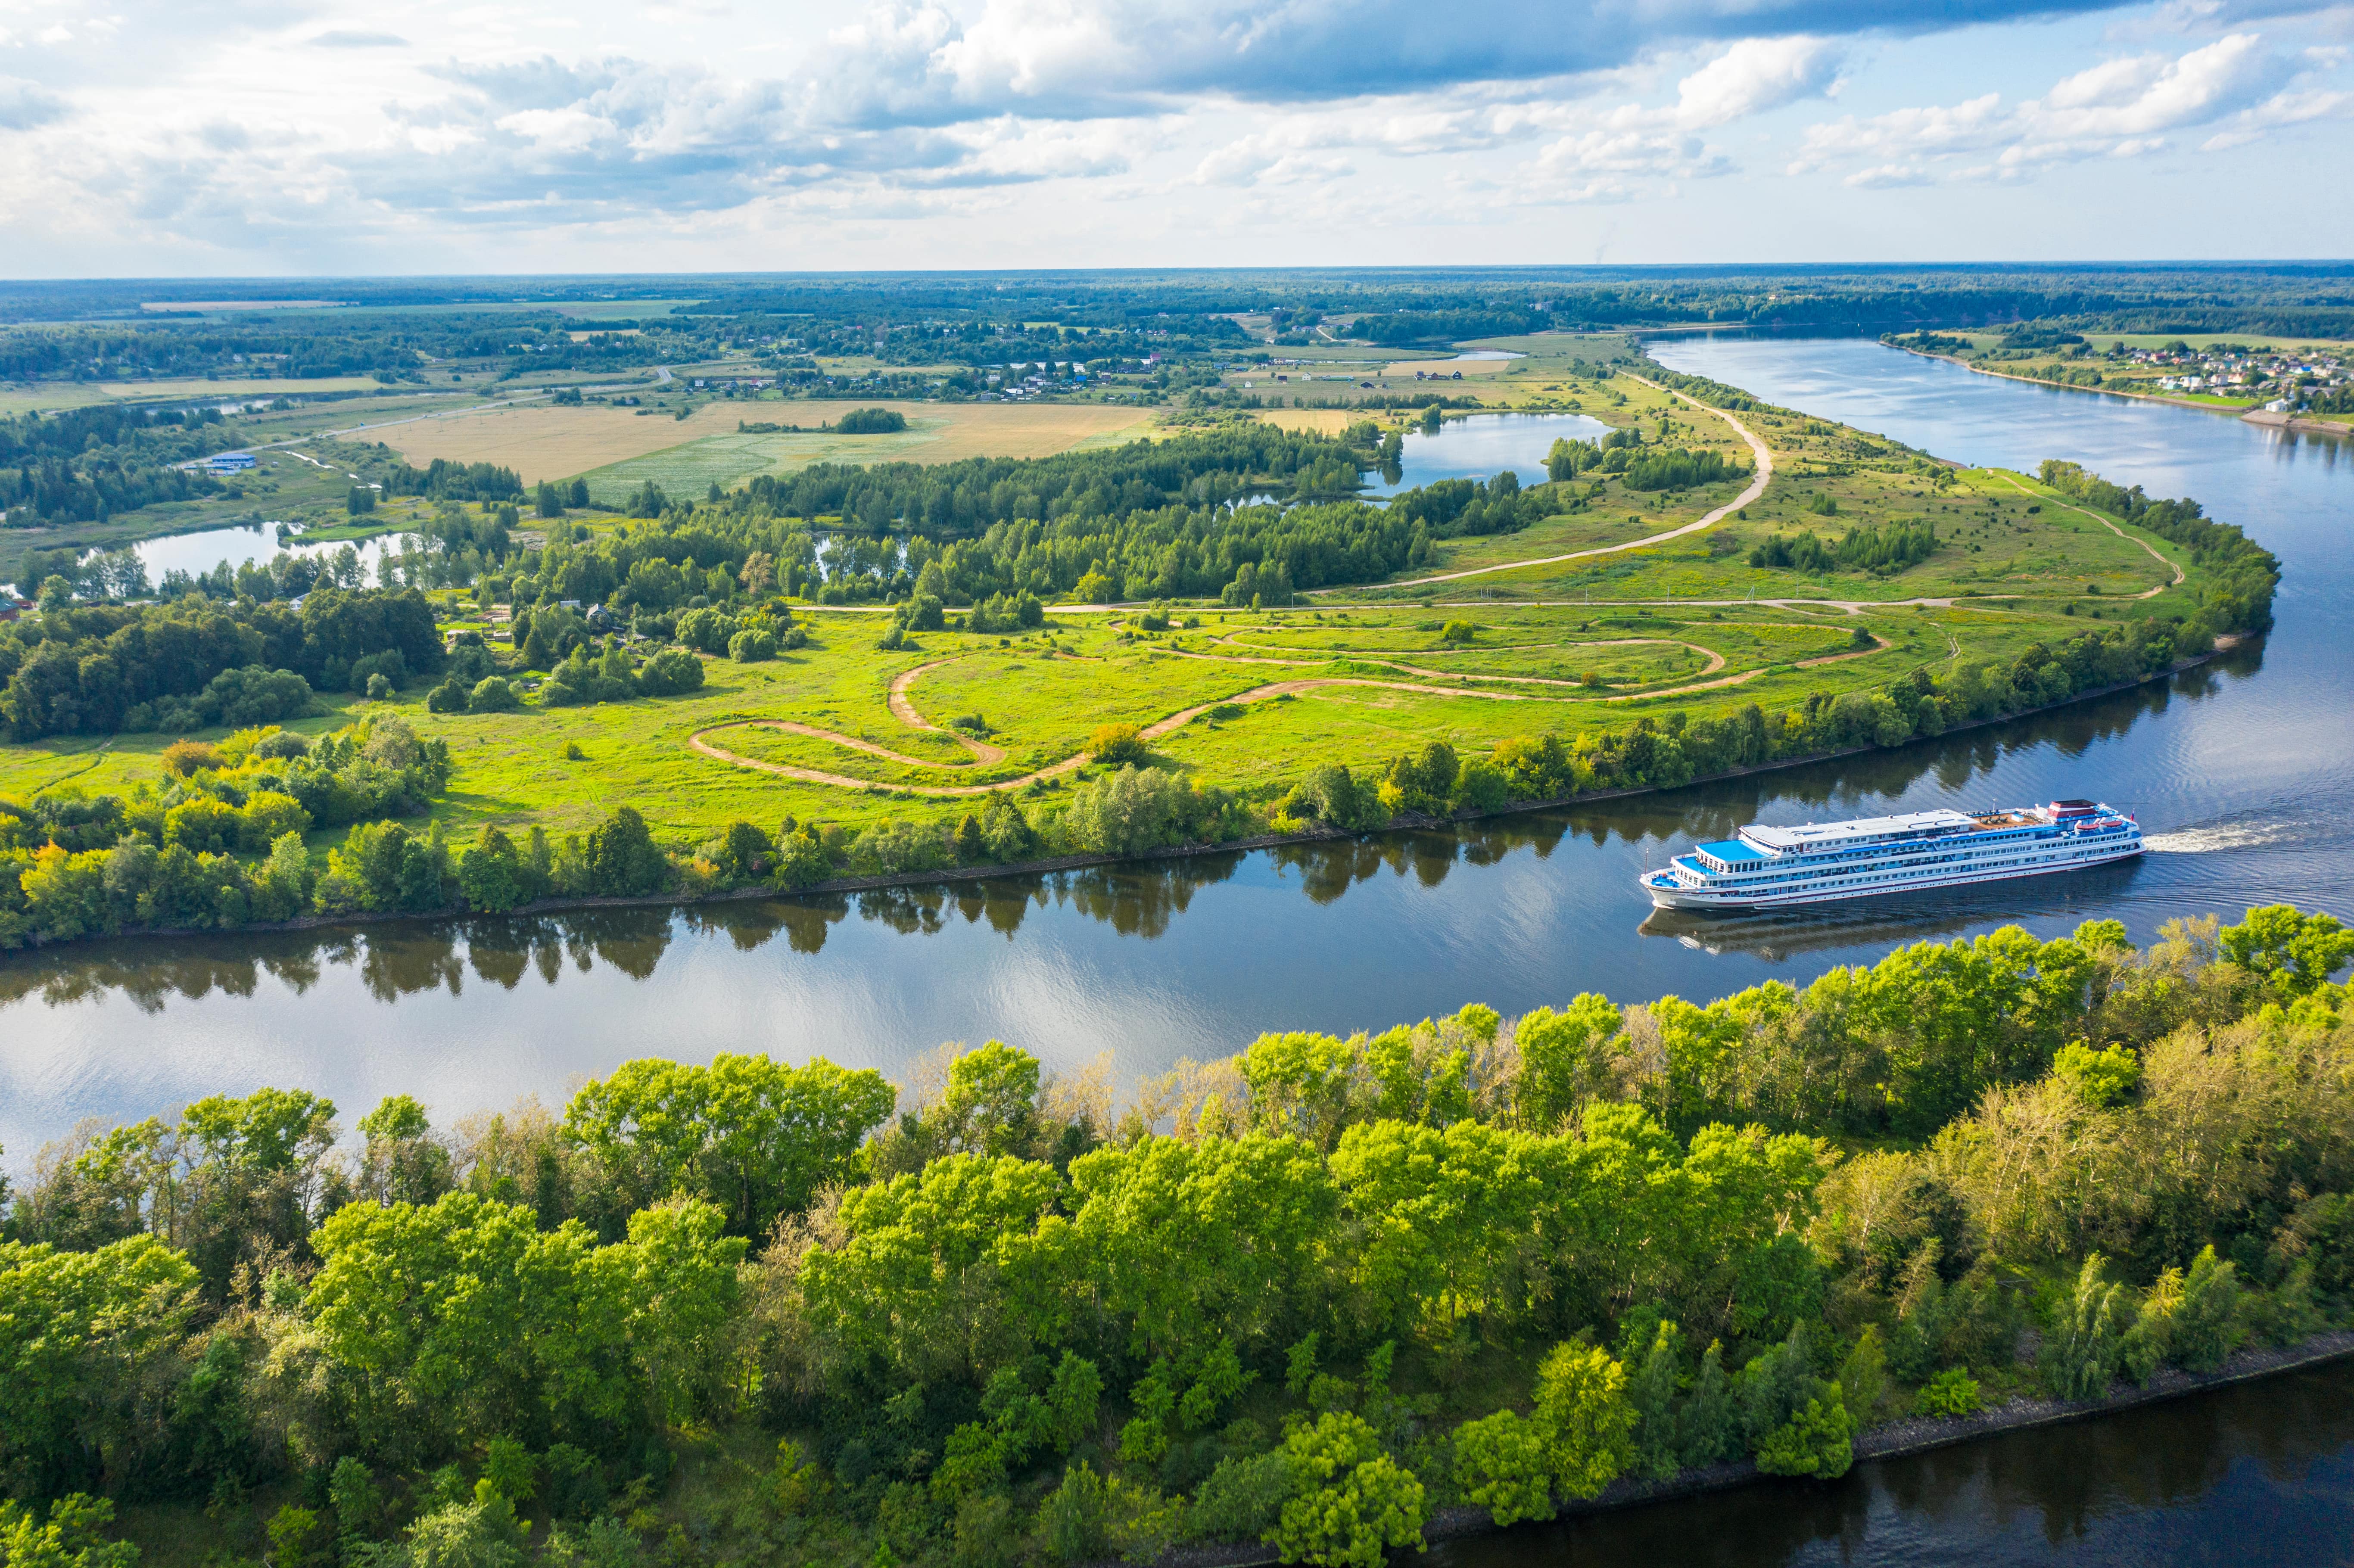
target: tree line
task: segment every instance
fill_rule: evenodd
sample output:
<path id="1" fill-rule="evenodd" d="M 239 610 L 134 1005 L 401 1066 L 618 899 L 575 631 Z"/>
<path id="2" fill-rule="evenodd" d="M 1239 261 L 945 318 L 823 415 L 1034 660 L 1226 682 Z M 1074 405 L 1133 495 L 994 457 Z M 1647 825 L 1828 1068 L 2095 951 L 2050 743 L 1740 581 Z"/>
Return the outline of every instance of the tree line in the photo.
<path id="1" fill-rule="evenodd" d="M 2281 576 L 2278 558 L 2248 537 L 2241 527 L 2207 519 L 2200 503 L 2188 498 L 2150 500 L 2139 486 L 2120 487 L 2067 461 L 2045 460 L 2039 473 L 2044 483 L 2087 505 L 2109 513 L 2186 549 L 2193 562 L 2219 580 L 2200 590 L 2200 620 L 2220 631 L 2262 632 L 2272 625 L 2272 601 Z"/>
<path id="2" fill-rule="evenodd" d="M 199 721 L 219 723 L 237 694 L 211 688 L 232 671 L 249 686 L 275 673 L 292 673 L 314 687 L 365 689 L 369 676 L 382 674 L 397 686 L 410 675 L 439 673 L 444 654 L 429 605 L 417 589 L 350 591 L 323 586 L 311 592 L 299 610 L 285 602 L 241 598 L 225 604 L 199 596 L 145 605 L 58 607 L 0 629 L 0 720 L 18 742 L 59 734 L 99 734 L 175 726 L 191 711 Z M 308 708 L 307 692 L 290 711 L 244 716 L 244 723 L 294 716 Z"/>
<path id="3" fill-rule="evenodd" d="M 101 405 L 48 415 L 31 413 L 0 419 L 0 507 L 14 525 L 96 521 L 162 502 L 183 501 L 222 494 L 225 488 L 217 478 L 176 466 L 236 444 L 240 432 L 225 423 L 217 410 L 151 410 Z"/>
<path id="4" fill-rule="evenodd" d="M 344 1137 L 335 1106 L 300 1088 L 210 1097 L 131 1126 L 86 1126 L 47 1150 L 8 1202 L 0 1250 L 0 1524 L 92 1565 L 132 1561 L 102 1536 L 114 1500 L 206 1502 L 244 1554 L 279 1564 L 714 1563 L 758 1558 L 989 1567 L 1151 1558 L 1188 1544 L 1267 1542 L 1286 1560 L 1373 1566 L 1445 1506 L 1527 1520 L 1611 1485 L 1745 1457 L 1769 1476 L 1839 1476 L 1861 1431 L 1895 1415 L 1950 1419 L 2016 1393 L 2085 1401 L 2170 1366 L 2212 1371 L 2243 1344 L 2292 1345 L 2354 1313 L 2354 1026 L 2337 972 L 2354 940 L 2333 918 L 2276 906 L 2169 923 L 2145 950 L 2107 920 L 2048 941 L 2012 927 L 1707 1002 L 1580 996 L 1509 1021 L 1482 1005 L 1375 1033 L 1268 1033 L 1227 1060 L 1178 1065 L 1116 1106 L 1098 1071 L 1058 1075 L 1014 1047 L 942 1048 L 898 1091 L 873 1072 L 748 1056 L 629 1062 L 550 1113 L 534 1102 L 439 1128 L 413 1096 L 389 1096 Z M 679 1446 L 716 1430 L 741 1458 L 701 1481 L 688 1526 L 669 1493 Z"/>

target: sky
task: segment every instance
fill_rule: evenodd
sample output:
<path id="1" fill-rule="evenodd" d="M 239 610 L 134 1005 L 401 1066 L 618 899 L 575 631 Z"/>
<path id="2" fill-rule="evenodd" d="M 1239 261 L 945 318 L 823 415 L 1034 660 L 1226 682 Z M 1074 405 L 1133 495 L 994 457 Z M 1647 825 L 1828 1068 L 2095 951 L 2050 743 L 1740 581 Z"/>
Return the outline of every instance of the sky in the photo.
<path id="1" fill-rule="evenodd" d="M 2354 246 L 2354 4 L 2203 0 L 2116 5 L 2087 0 L 937 0 L 812 5 L 792 0 L 0 0 L 0 272 L 22 278 L 1010 268 L 2347 258 Z"/>

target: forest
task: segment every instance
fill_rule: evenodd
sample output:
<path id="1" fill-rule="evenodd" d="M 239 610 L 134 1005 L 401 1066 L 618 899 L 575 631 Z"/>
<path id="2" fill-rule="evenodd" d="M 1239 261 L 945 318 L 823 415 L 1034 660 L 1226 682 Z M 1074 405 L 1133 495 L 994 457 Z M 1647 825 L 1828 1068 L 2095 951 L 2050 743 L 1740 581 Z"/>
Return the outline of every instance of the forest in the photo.
<path id="1" fill-rule="evenodd" d="M 1373 1566 L 1445 1509 L 1511 1524 L 1637 1479 L 1745 1459 L 1768 1477 L 1839 1476 L 1860 1433 L 1893 1417 L 1952 1419 L 2020 1393 L 2074 1402 L 2344 1324 L 2354 1307 L 2354 1026 L 2337 972 L 2354 940 L 2333 918 L 2274 906 L 2170 922 L 2141 950 L 2110 920 L 2046 941 L 2014 927 L 1702 1002 L 1579 996 L 1509 1021 L 1482 1005 L 1373 1034 L 1267 1033 L 1228 1060 L 1181 1065 L 1115 1104 L 1101 1066 L 1060 1074 L 1006 1044 L 942 1047 L 896 1088 L 875 1073 L 746 1056 L 628 1062 L 552 1111 L 532 1102 L 438 1124 L 419 1097 L 396 1093 L 356 1119 L 300 1087 L 208 1097 L 127 1126 L 86 1125 L 41 1151 L 7 1201 L 0 1264 L 0 1536 L 15 1562 L 124 1568 L 142 1543 L 110 1540 L 114 1508 L 137 1506 L 149 1550 L 209 1541 L 215 1563 L 302 1565 L 891 1563 L 979 1568 L 1158 1558 L 1188 1543 L 1266 1542 L 1286 1560 Z"/>

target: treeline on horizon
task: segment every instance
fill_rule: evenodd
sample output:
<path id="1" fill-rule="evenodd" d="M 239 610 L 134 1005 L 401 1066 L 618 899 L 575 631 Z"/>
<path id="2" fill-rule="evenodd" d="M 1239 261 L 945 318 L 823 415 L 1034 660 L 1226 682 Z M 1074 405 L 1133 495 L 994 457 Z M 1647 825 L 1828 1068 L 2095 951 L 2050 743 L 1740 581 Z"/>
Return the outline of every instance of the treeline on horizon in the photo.
<path id="1" fill-rule="evenodd" d="M 344 1132 L 335 1106 L 301 1088 L 209 1097 L 129 1126 L 89 1123 L 39 1152 L 0 1219 L 0 1513 L 13 1559 L 127 1568 L 138 1549 L 104 1539 L 116 1501 L 207 1509 L 232 1562 L 395 1568 L 546 1563 L 699 1568 L 761 1560 L 985 1568 L 1157 1559 L 1191 1544 L 1267 1542 L 1284 1560 L 1374 1566 L 1445 1508 L 1539 1520 L 1615 1482 L 1747 1458 L 1767 1476 L 1837 1477 L 1862 1431 L 1893 1417 L 1954 1418 L 2020 1393 L 2075 1403 L 2348 1323 L 2354 1301 L 2354 1026 L 2337 972 L 2354 938 L 2331 917 L 2271 906 L 2234 924 L 2179 918 L 2138 951 L 2113 920 L 2047 942 L 2012 927 L 1703 1003 L 1583 996 L 1507 1021 L 1482 1005 L 1374 1034 L 1267 1033 L 1226 1061 L 1180 1065 L 1116 1107 L 1100 1066 L 1066 1075 L 999 1042 L 928 1057 L 902 1093 L 873 1072 L 748 1056 L 628 1062 L 552 1112 L 533 1101 L 437 1128 L 418 1097 L 393 1094 Z"/>

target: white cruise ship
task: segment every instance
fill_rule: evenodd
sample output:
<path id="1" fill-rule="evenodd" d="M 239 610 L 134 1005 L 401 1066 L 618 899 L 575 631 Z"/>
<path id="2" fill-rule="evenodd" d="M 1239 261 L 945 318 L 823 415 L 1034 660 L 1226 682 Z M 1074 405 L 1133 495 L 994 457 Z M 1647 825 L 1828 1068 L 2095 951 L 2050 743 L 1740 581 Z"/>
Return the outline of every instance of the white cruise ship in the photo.
<path id="1" fill-rule="evenodd" d="M 1655 905 L 1662 908 L 1746 910 L 1867 896 L 2061 872 L 2137 855 L 2143 851 L 2142 832 L 2131 815 L 2091 800 L 2067 800 L 2039 806 L 1978 814 L 1942 810 L 1817 825 L 1743 828 L 1734 839 L 1706 842 L 1641 876 L 1640 885 Z"/>

